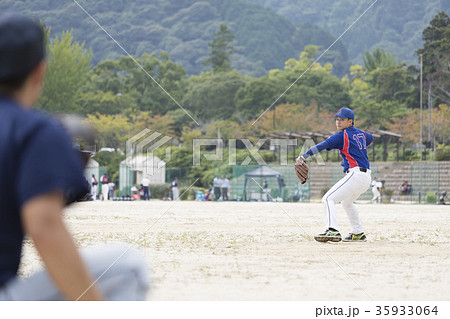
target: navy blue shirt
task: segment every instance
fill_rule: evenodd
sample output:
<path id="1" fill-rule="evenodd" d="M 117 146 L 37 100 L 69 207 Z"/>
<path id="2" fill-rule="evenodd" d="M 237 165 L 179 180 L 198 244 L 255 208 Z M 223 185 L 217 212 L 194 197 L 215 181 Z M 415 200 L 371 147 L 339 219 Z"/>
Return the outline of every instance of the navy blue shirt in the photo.
<path id="1" fill-rule="evenodd" d="M 373 136 L 370 134 L 352 126 L 337 133 L 336 133 L 324 141 L 318 144 L 306 152 L 303 156 L 305 159 L 320 152 L 325 149 L 329 150 L 334 149 L 338 149 L 343 160 L 341 164 L 344 168 L 345 173 L 349 168 L 360 167 L 370 169 L 370 166 L 367 154 L 367 147 L 373 140 Z"/>
<path id="2" fill-rule="evenodd" d="M 21 221 L 21 209 L 24 203 L 36 196 L 55 191 L 76 196 L 82 196 L 85 191 L 82 162 L 81 158 L 71 146 L 71 141 L 61 126 L 49 118 L 36 112 L 23 109 L 18 104 L 4 96 L 0 96 L 0 286 L 16 276 L 20 261 L 24 232 Z"/>

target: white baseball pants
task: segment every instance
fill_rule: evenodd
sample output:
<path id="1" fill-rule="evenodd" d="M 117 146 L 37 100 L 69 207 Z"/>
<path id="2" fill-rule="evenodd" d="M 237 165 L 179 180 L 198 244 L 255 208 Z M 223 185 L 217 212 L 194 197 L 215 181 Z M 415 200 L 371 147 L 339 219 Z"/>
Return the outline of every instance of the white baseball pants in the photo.
<path id="1" fill-rule="evenodd" d="M 356 206 L 353 203 L 358 197 L 368 189 L 371 183 L 371 171 L 367 169 L 367 172 L 361 172 L 358 166 L 349 170 L 349 172 L 339 181 L 323 196 L 322 200 L 326 205 L 326 228 L 333 228 L 338 230 L 336 203 L 342 202 L 343 207 L 348 216 L 351 226 L 351 233 L 357 234 L 363 232 L 363 229 Z"/>
<path id="2" fill-rule="evenodd" d="M 109 187 L 108 184 L 102 184 L 102 186 L 101 191 L 103 196 L 103 200 L 106 201 L 108 200 Z"/>
<path id="3" fill-rule="evenodd" d="M 173 200 L 178 200 L 179 198 L 179 191 L 178 187 L 174 187 L 172 188 Z"/>
<path id="4" fill-rule="evenodd" d="M 149 279 L 146 265 L 140 254 L 131 249 L 127 251 L 128 246 L 119 246 L 109 247 L 107 246 L 81 250 L 81 254 L 94 280 L 98 279 L 96 284 L 107 300 L 112 301 L 137 301 L 146 300 L 146 296 L 149 286 Z M 60 293 L 44 268 L 26 279 L 16 278 L 8 282 L 4 287 L 0 288 L 0 301 L 60 301 L 65 300 L 64 296 Z"/>
<path id="5" fill-rule="evenodd" d="M 93 198 L 94 202 L 97 198 L 97 185 L 92 185 L 91 190 L 91 194 Z"/>
<path id="6" fill-rule="evenodd" d="M 372 199 L 373 204 L 374 203 L 379 202 L 377 203 L 381 203 L 381 195 L 380 191 L 376 188 L 374 188 L 373 187 L 372 192 L 374 196 Z"/>

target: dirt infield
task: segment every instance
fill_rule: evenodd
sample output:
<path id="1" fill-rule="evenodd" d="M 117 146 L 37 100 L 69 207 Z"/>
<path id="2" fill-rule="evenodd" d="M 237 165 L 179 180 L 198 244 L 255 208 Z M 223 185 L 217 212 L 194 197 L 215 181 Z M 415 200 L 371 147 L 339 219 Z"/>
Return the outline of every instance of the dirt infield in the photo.
<path id="1" fill-rule="evenodd" d="M 119 241 L 131 244 L 144 254 L 152 271 L 153 285 L 148 300 L 439 300 L 448 300 L 450 293 L 450 206 L 420 205 L 381 205 L 361 204 L 357 205 L 369 240 L 365 243 L 316 243 L 312 235 L 323 230 L 324 207 L 319 203 L 197 202 L 174 202 L 152 201 L 147 202 L 91 202 L 78 204 L 66 210 L 67 222 L 80 247 Z M 31 243 L 27 239 L 20 275 L 27 276 L 39 267 L 39 260 Z M 346 234 L 350 227 L 344 212 L 339 206 L 340 233 Z"/>

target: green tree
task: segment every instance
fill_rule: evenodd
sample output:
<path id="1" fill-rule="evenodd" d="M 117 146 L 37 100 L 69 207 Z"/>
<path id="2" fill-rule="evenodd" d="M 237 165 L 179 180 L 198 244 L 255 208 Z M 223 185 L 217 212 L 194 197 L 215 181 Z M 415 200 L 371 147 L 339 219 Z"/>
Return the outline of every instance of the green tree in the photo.
<path id="1" fill-rule="evenodd" d="M 309 70 L 297 83 L 297 85 L 292 87 L 286 94 L 286 101 L 291 103 L 309 105 L 316 102 L 320 109 L 324 109 L 328 111 L 334 111 L 341 107 L 348 107 L 351 103 L 351 97 L 345 84 L 338 78 L 322 70 Z"/>
<path id="2" fill-rule="evenodd" d="M 180 104 L 187 88 L 187 82 L 186 73 L 182 66 L 171 61 L 166 52 L 161 52 L 159 56 L 145 53 L 139 58 L 135 57 L 123 56 L 116 60 L 106 60 L 99 63 L 93 70 L 93 74 L 91 78 L 89 90 L 96 93 L 90 96 L 87 94 L 85 104 L 90 103 L 100 107 L 92 110 L 105 114 L 117 114 L 124 110 L 129 109 L 135 111 L 141 110 L 163 115 L 169 111 L 178 109 L 178 105 L 173 101 L 171 97 Z M 122 102 L 117 96 L 120 92 L 122 95 Z M 161 85 L 161 87 L 153 81 L 153 79 Z M 94 100 L 97 95 L 97 101 Z M 105 94 L 110 91 L 109 95 Z"/>
<path id="3" fill-rule="evenodd" d="M 74 42 L 71 31 L 64 31 L 59 39 L 58 35 L 50 42 L 47 49 L 49 62 L 42 95 L 38 102 L 38 107 L 46 110 L 50 112 L 81 112 L 77 105 L 78 95 L 86 81 L 89 75 L 90 71 L 89 65 L 92 57 L 92 52 L 85 49 L 83 43 Z M 47 30 L 47 37 L 49 36 L 50 30 Z"/>
<path id="4" fill-rule="evenodd" d="M 125 154 L 120 154 L 122 153 L 116 152 L 103 151 L 98 153 L 94 156 L 94 160 L 98 161 L 100 166 L 105 166 L 108 174 L 112 181 L 118 185 L 119 183 L 119 171 L 120 163 L 126 158 Z"/>
<path id="5" fill-rule="evenodd" d="M 187 113 L 183 110 L 179 108 L 178 109 L 168 112 L 167 115 L 172 119 L 173 123 L 169 125 L 171 126 L 171 128 L 174 133 L 174 136 L 179 137 L 181 137 L 182 131 L 184 127 L 191 128 L 193 128 L 197 126 L 196 124 Z"/>
<path id="6" fill-rule="evenodd" d="M 193 117 L 202 121 L 207 121 L 220 119 L 224 120 L 229 118 L 236 112 L 235 98 L 236 92 L 245 85 L 245 78 L 238 72 L 234 70 L 226 73 L 204 73 L 199 76 L 192 76 L 189 81 L 189 89 L 183 100 L 183 104 L 188 111 L 192 112 Z"/>
<path id="7" fill-rule="evenodd" d="M 418 94 L 416 81 L 413 70 L 409 68 L 404 64 L 374 70 L 368 76 L 374 87 L 374 91 L 373 95 L 378 102 L 385 101 L 394 101 L 397 103 L 409 108 L 417 107 L 417 96 Z"/>
<path id="8" fill-rule="evenodd" d="M 356 112 L 355 122 L 359 124 L 357 125 L 365 128 L 370 127 L 381 129 L 387 129 L 394 118 L 404 116 L 408 110 L 404 106 L 395 101 L 385 100 L 378 102 L 372 99 L 366 99 L 360 103 L 356 102 L 353 104 L 353 108 Z"/>
<path id="9" fill-rule="evenodd" d="M 398 65 L 397 60 L 392 54 L 385 52 L 383 49 L 377 48 L 371 53 L 366 50 L 363 56 L 363 62 L 365 70 L 368 72 L 374 71 L 378 68 L 387 68 L 392 67 Z"/>
<path id="10" fill-rule="evenodd" d="M 235 99 L 236 109 L 241 118 L 246 119 L 254 119 L 258 117 L 260 113 L 269 107 L 277 98 L 282 92 L 283 84 L 272 79 L 267 76 L 253 79 L 244 86 L 239 89 L 236 93 Z M 281 98 L 277 103 L 278 104 L 284 102 L 285 98 Z"/>
<path id="11" fill-rule="evenodd" d="M 297 104 L 309 105 L 316 101 L 319 108 L 323 108 L 329 111 L 335 111 L 337 107 L 350 106 L 351 100 L 347 86 L 340 79 L 331 74 L 333 67 L 332 63 L 327 63 L 323 66 L 319 63 L 312 64 L 318 51 L 318 46 L 309 45 L 305 47 L 298 60 L 294 59 L 289 59 L 285 64 L 285 71 L 273 73 L 275 79 L 284 84 L 286 90 L 292 83 L 296 82 L 286 93 L 284 98 L 286 102 Z"/>
<path id="12" fill-rule="evenodd" d="M 349 84 L 350 89 L 349 91 L 352 98 L 352 108 L 357 111 L 357 119 L 363 127 L 374 127 L 383 129 L 387 129 L 395 117 L 403 116 L 407 114 L 407 108 L 413 108 L 417 106 L 417 87 L 413 70 L 402 63 L 399 65 L 383 68 L 377 68 L 368 73 L 362 66 L 357 65 L 350 67 L 352 80 Z"/>
<path id="13" fill-rule="evenodd" d="M 211 66 L 213 73 L 218 72 L 222 72 L 229 71 L 231 67 L 230 61 L 230 57 L 233 52 L 234 48 L 231 44 L 235 35 L 227 28 L 226 24 L 221 24 L 219 30 L 214 34 L 215 36 L 212 42 L 208 44 L 210 48 L 210 52 L 209 57 L 204 63 L 205 66 Z"/>
<path id="14" fill-rule="evenodd" d="M 436 94 L 440 100 L 436 103 L 443 102 L 450 105 L 450 72 L 449 68 L 450 54 L 450 19 L 448 15 L 442 11 L 435 16 L 431 21 L 429 26 L 423 31 L 423 36 L 424 46 L 415 53 L 423 55 L 423 67 L 426 80 L 431 86 L 434 94 Z"/>
<path id="15" fill-rule="evenodd" d="M 119 148 L 124 149 L 126 141 L 133 134 L 130 134 L 132 127 L 130 121 L 123 115 L 106 115 L 96 114 L 94 115 L 88 115 L 87 119 L 97 132 L 99 136 L 99 148 L 104 147 L 119 149 Z"/>
<path id="16" fill-rule="evenodd" d="M 220 130 L 220 135 L 222 139 L 226 141 L 230 139 L 237 139 L 244 138 L 244 135 L 240 128 L 239 123 L 229 120 L 218 120 L 209 125 L 206 132 L 206 136 L 211 137 L 216 137 Z"/>
<path id="17" fill-rule="evenodd" d="M 80 113 L 84 115 L 97 113 L 106 115 L 119 114 L 121 111 L 121 102 L 119 96 L 111 91 L 104 91 L 96 90 L 91 87 L 85 87 L 79 96 L 78 104 L 80 111 Z M 130 101 L 126 102 L 122 102 L 122 105 L 130 106 Z M 130 100 L 128 97 L 126 100 Z"/>
<path id="18" fill-rule="evenodd" d="M 173 127 L 174 122 L 170 116 L 166 114 L 167 115 L 159 115 L 151 116 L 150 112 L 146 111 L 142 111 L 134 114 L 131 114 L 132 118 L 133 126 L 134 131 L 140 131 L 146 128 L 164 135 L 174 136 L 174 132 Z"/>
<path id="19" fill-rule="evenodd" d="M 349 106 L 351 102 L 351 98 L 348 91 L 348 86 L 342 81 L 331 73 L 333 66 L 331 63 L 327 63 L 323 66 L 317 62 L 312 65 L 314 58 L 318 51 L 318 46 L 310 45 L 305 47 L 298 60 L 293 58 L 286 60 L 284 70 L 271 70 L 269 75 L 248 82 L 245 87 L 238 91 L 235 99 L 237 108 L 241 116 L 246 119 L 255 118 L 275 102 L 274 107 L 280 104 L 289 103 L 296 104 L 309 105 L 313 103 L 317 103 L 318 107 L 326 109 L 328 111 L 336 111 L 336 107 Z"/>

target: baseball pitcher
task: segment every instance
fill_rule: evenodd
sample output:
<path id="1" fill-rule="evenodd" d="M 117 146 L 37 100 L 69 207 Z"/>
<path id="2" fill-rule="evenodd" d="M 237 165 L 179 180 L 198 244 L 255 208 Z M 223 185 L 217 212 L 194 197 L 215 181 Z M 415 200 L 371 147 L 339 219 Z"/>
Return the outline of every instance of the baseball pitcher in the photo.
<path id="1" fill-rule="evenodd" d="M 344 237 L 343 241 L 348 242 L 355 242 L 366 241 L 366 239 L 356 206 L 352 203 L 369 188 L 371 181 L 371 175 L 370 166 L 367 154 L 367 147 L 373 140 L 373 136 L 368 133 L 354 127 L 354 112 L 348 108 L 340 108 L 335 115 L 336 126 L 339 132 L 333 135 L 324 141 L 314 146 L 296 160 L 295 171 L 301 182 L 305 183 L 308 178 L 308 169 L 306 161 L 307 158 L 318 153 L 323 150 L 338 149 L 343 160 L 341 164 L 346 175 L 339 181 L 323 196 L 322 200 L 326 205 L 326 231 L 314 237 L 316 241 L 323 242 L 331 241 L 338 242 L 342 240 L 341 234 L 338 230 L 338 224 L 336 216 L 336 203 L 342 202 L 343 207 L 347 214 L 351 225 L 351 231 L 348 237 Z"/>

